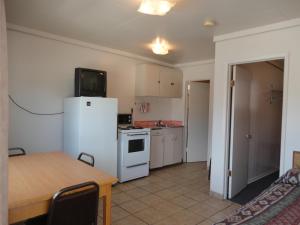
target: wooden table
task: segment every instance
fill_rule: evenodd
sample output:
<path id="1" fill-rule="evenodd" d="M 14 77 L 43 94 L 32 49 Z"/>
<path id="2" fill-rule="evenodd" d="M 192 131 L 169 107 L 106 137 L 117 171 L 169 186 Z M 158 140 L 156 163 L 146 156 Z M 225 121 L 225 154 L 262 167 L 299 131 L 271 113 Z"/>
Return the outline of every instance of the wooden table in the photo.
<path id="1" fill-rule="evenodd" d="M 106 173 L 71 158 L 62 152 L 50 152 L 48 153 L 36 153 L 23 156 L 11 157 L 9 159 L 8 193 L 9 211 L 9 223 L 16 223 L 40 215 L 47 213 L 50 201 L 54 193 L 55 193 L 62 188 L 89 181 L 94 181 L 100 185 L 100 197 L 103 197 L 103 225 L 111 225 L 111 186 L 118 180 Z"/>

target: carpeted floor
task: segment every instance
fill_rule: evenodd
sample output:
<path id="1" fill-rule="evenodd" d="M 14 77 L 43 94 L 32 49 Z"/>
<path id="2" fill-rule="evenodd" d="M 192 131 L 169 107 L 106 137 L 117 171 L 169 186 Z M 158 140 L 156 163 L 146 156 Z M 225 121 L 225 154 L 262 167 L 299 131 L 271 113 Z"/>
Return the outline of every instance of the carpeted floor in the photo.
<path id="1" fill-rule="evenodd" d="M 261 179 L 250 184 L 237 195 L 235 197 L 231 199 L 232 202 L 237 203 L 243 205 L 245 204 L 257 196 L 263 191 L 271 185 L 279 176 L 279 172 L 275 172 L 277 173 L 274 173 Z"/>

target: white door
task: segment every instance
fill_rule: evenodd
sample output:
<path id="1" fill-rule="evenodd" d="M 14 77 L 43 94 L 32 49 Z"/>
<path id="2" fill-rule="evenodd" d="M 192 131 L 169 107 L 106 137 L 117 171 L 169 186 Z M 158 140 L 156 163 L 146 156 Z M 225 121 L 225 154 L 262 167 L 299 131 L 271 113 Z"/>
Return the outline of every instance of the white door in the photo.
<path id="1" fill-rule="evenodd" d="M 188 132 L 187 155 L 187 162 L 207 161 L 208 145 L 208 134 L 209 112 L 209 83 L 197 82 L 190 82 L 189 90 L 188 113 Z"/>
<path id="2" fill-rule="evenodd" d="M 249 151 L 250 125 L 250 95 L 251 73 L 242 67 L 240 66 L 233 66 L 233 79 L 235 84 L 232 89 L 232 97 L 231 120 L 230 161 L 230 165 L 231 175 L 229 178 L 229 198 L 233 197 L 237 194 L 244 188 L 247 186 L 248 178 L 248 165 Z"/>

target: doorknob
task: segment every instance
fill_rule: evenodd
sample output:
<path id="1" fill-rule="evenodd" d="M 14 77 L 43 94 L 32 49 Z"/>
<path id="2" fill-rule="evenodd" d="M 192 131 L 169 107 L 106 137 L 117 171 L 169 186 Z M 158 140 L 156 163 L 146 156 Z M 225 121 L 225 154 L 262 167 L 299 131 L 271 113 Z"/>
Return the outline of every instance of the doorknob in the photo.
<path id="1" fill-rule="evenodd" d="M 245 138 L 248 139 L 252 139 L 252 135 L 251 134 L 247 134 L 246 136 L 245 134 Z"/>

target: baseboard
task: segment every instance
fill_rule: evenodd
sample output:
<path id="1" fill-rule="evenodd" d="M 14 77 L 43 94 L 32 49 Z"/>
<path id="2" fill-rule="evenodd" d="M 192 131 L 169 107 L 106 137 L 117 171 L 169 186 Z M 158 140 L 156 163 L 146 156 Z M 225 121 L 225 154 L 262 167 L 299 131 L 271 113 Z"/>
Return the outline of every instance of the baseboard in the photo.
<path id="1" fill-rule="evenodd" d="M 272 174 L 280 170 L 276 168 L 277 169 L 270 170 L 259 175 L 255 177 L 248 180 L 248 184 L 250 184 L 262 178 Z"/>

